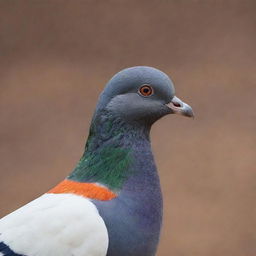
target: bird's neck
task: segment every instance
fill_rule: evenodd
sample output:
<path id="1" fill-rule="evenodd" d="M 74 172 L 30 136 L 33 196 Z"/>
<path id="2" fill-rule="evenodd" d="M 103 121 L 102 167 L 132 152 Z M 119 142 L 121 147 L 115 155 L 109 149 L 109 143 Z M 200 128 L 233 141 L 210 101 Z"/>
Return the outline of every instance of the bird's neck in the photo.
<path id="1" fill-rule="evenodd" d="M 114 191 L 120 191 L 124 185 L 136 171 L 135 165 L 137 161 L 136 157 L 143 157 L 143 154 L 153 159 L 149 139 L 150 127 L 136 123 L 128 123 L 106 112 L 94 116 L 85 148 L 85 151 L 77 165 L 73 171 L 68 177 L 69 180 L 81 182 L 97 183 L 105 186 Z"/>

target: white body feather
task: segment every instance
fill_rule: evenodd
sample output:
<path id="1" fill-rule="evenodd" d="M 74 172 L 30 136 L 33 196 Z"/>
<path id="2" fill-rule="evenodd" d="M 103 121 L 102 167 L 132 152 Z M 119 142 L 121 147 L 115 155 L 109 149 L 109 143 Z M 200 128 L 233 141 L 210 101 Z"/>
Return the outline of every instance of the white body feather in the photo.
<path id="1" fill-rule="evenodd" d="M 104 222 L 94 204 L 89 200 L 83 197 L 71 194 L 46 194 L 6 216 L 0 220 L 0 240 L 10 247 L 14 252 L 28 256 L 106 256 L 108 245 L 108 233 Z"/>

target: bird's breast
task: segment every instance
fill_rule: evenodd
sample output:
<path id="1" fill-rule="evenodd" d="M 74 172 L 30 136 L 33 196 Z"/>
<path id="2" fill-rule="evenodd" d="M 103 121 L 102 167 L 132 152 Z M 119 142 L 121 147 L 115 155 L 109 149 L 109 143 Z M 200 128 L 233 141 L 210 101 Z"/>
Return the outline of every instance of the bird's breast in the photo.
<path id="1" fill-rule="evenodd" d="M 112 200 L 103 202 L 104 201 L 94 201 L 95 204 L 107 227 L 109 238 L 109 247 L 107 256 L 151 256 L 155 255 L 156 249 L 158 244 L 160 231 L 162 222 L 162 197 L 158 178 L 153 183 L 151 182 L 150 186 L 143 186 L 143 188 L 138 185 L 136 190 L 134 182 L 132 187 L 121 192 L 118 197 Z"/>

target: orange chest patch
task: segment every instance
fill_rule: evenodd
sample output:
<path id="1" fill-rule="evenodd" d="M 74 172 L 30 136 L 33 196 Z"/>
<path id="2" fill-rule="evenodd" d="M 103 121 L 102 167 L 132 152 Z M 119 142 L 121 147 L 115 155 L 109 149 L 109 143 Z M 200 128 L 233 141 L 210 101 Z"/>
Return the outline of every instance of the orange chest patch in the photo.
<path id="1" fill-rule="evenodd" d="M 62 194 L 65 193 L 75 194 L 89 198 L 103 201 L 110 200 L 117 197 L 115 193 L 104 187 L 102 187 L 94 183 L 85 183 L 68 180 L 64 180 L 64 181 L 60 183 L 55 187 L 46 193 Z"/>

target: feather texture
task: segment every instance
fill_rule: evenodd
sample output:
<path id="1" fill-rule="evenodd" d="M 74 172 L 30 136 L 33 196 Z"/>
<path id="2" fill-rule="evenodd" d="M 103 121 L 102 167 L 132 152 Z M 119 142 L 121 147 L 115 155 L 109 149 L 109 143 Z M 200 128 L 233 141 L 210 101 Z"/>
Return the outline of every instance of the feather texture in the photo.
<path id="1" fill-rule="evenodd" d="M 17 254 L 10 249 L 9 246 L 8 246 L 2 242 L 0 242 L 0 256 L 24 256 L 26 255 Z"/>
<path id="2" fill-rule="evenodd" d="M 108 234 L 104 223 L 93 203 L 87 199 L 83 197 L 71 194 L 46 194 L 8 215 L 0 220 L 0 241 L 2 246 L 0 250 L 5 256 L 21 256 L 23 255 L 32 256 L 105 256 L 107 251 L 108 243 Z M 16 254 L 11 254 L 12 250 Z"/>

